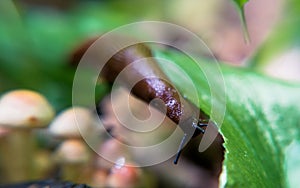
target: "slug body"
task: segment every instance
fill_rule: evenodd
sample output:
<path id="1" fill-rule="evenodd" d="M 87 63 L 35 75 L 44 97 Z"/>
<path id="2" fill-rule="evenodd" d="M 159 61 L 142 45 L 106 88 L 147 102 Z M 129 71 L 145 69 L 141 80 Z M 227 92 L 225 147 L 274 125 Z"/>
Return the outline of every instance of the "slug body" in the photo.
<path id="1" fill-rule="evenodd" d="M 128 47 L 122 50 L 112 57 L 109 61 L 105 66 L 101 75 L 109 82 L 113 83 L 115 79 L 123 69 L 131 64 L 130 71 L 124 71 L 122 75 L 122 79 L 124 82 L 124 84 L 129 83 L 134 80 L 141 80 L 135 84 L 131 91 L 134 95 L 146 102 L 149 103 L 154 99 L 160 99 L 164 104 L 166 108 L 166 115 L 173 121 L 178 124 L 180 119 L 183 114 L 182 104 L 180 102 L 180 95 L 168 81 L 166 76 L 160 69 L 155 61 L 149 48 L 143 44 L 136 44 L 136 45 Z"/>
<path id="2" fill-rule="evenodd" d="M 151 51 L 145 44 L 141 43 L 128 47 L 120 51 L 111 58 L 104 67 L 101 74 L 108 82 L 113 83 L 122 70 L 123 70 L 128 66 L 130 66 L 130 71 L 124 71 L 121 76 L 125 86 L 134 80 L 141 80 L 135 84 L 131 91 L 137 97 L 148 103 L 155 99 L 160 99 L 166 107 L 166 114 L 174 123 L 178 124 L 180 120 L 185 121 L 194 116 L 200 111 L 197 107 L 185 99 L 181 97 L 177 90 L 171 85 L 167 77 L 162 71 L 155 60 Z M 200 112 L 200 117 L 193 117 L 203 122 L 208 121 L 209 117 L 202 112 Z M 196 130 L 194 136 L 198 135 L 200 132 Z M 186 127 L 181 126 L 185 133 Z"/>
<path id="3" fill-rule="evenodd" d="M 110 83 L 114 83 L 117 76 L 121 76 L 124 85 L 132 82 L 135 80 L 141 80 L 135 84 L 131 91 L 131 93 L 148 103 L 155 99 L 160 99 L 164 104 L 166 112 L 166 116 L 170 118 L 174 123 L 178 124 L 185 133 L 190 132 L 189 130 L 193 129 L 193 138 L 201 133 L 204 133 L 204 129 L 200 128 L 202 124 L 206 127 L 209 117 L 189 101 L 181 97 L 177 90 L 170 84 L 167 77 L 162 71 L 153 57 L 151 50 L 144 44 L 140 43 L 125 48 L 114 55 L 105 65 L 100 75 L 103 78 Z M 85 51 L 86 51 L 93 41 L 89 41 L 89 44 L 86 44 L 74 54 L 72 64 L 76 64 L 76 61 L 79 62 L 78 58 L 82 56 Z M 186 134 L 179 149 L 177 158 L 179 156 L 181 149 L 185 142 Z M 130 66 L 129 71 L 121 72 L 128 66 Z M 179 121 L 189 122 L 183 124 Z M 198 113 L 198 117 L 194 116 Z"/>

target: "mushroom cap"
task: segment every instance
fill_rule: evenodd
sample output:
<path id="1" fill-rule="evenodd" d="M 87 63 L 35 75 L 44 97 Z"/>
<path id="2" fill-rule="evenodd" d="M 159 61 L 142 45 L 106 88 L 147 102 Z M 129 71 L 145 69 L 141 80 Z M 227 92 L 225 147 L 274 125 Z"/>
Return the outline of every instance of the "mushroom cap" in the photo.
<path id="1" fill-rule="evenodd" d="M 107 178 L 107 186 L 110 187 L 137 187 L 137 184 L 138 186 L 141 175 L 141 169 L 138 167 L 136 167 L 128 165 L 122 165 L 124 166 L 114 167 L 111 169 L 111 173 Z"/>
<path id="2" fill-rule="evenodd" d="M 90 157 L 89 152 L 86 145 L 83 141 L 84 140 L 74 139 L 68 139 L 61 144 L 56 151 L 56 158 L 57 162 L 64 163 L 73 163 L 71 164 L 80 163 L 84 163 L 88 162 Z"/>
<path id="3" fill-rule="evenodd" d="M 0 127 L 0 140 L 3 136 L 4 137 L 10 134 L 11 132 L 12 131 L 8 128 L 4 127 Z"/>
<path id="4" fill-rule="evenodd" d="M 92 179 L 90 185 L 90 186 L 95 187 L 105 187 L 105 185 L 107 178 L 108 174 L 107 170 L 99 168 L 96 168 L 93 173 L 92 175 Z"/>
<path id="5" fill-rule="evenodd" d="M 55 114 L 54 110 L 45 97 L 38 93 L 34 91 L 26 90 L 14 90 L 3 95 L 0 99 L 0 126 L 3 126 L 15 128 L 25 128 L 44 127 L 48 125 L 53 118 Z"/>
<path id="6" fill-rule="evenodd" d="M 97 155 L 98 154 L 95 160 L 95 164 L 98 168 L 107 169 L 111 169 L 114 165 L 115 161 L 122 157 L 126 159 L 130 159 L 131 157 L 129 152 L 125 145 L 122 144 L 126 144 L 114 138 L 112 138 L 107 140 L 102 144 L 101 144 L 97 151 Z"/>
<path id="7" fill-rule="evenodd" d="M 87 135 L 92 131 L 94 119 L 92 112 L 88 109 L 83 107 L 71 107 L 60 113 L 49 126 L 49 131 L 53 136 L 61 138 L 79 138 L 83 136 L 83 135 Z"/>

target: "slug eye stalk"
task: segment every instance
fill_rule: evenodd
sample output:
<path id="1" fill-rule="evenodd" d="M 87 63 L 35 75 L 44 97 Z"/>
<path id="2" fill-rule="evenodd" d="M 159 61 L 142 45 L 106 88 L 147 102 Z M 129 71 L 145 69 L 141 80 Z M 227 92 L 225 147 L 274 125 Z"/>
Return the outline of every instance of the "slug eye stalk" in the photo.
<path id="1" fill-rule="evenodd" d="M 176 154 L 175 160 L 172 162 L 176 165 L 177 164 L 183 148 L 187 141 L 188 141 L 187 137 L 187 133 L 184 133 L 184 135 L 182 139 Z M 194 124 L 193 127 L 198 130 L 202 132 L 200 133 L 203 133 L 204 135 L 205 131 L 203 128 L 196 126 L 194 127 Z M 205 126 L 207 126 L 206 124 Z"/>

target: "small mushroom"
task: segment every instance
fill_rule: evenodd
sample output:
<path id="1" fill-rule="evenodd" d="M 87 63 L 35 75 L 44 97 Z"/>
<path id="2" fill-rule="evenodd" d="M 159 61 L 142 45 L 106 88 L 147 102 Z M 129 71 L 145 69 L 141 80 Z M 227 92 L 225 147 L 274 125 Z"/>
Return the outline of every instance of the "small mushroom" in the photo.
<path id="1" fill-rule="evenodd" d="M 107 186 L 110 187 L 136 187 L 138 186 L 140 182 L 139 182 L 141 175 L 141 170 L 140 168 L 129 165 L 125 165 L 125 159 L 121 157 L 122 158 L 117 159 L 117 160 L 114 167 L 112 167 L 111 172 L 107 178 Z"/>
<path id="2" fill-rule="evenodd" d="M 56 162 L 62 169 L 62 179 L 79 183 L 86 183 L 78 181 L 83 181 L 83 176 L 80 177 L 79 175 L 84 175 L 83 171 L 90 165 L 90 158 L 91 152 L 90 148 L 89 148 L 84 140 L 96 138 L 97 132 L 97 128 L 95 122 L 95 118 L 92 113 L 88 108 L 82 107 L 72 107 L 65 110 L 58 115 L 50 125 L 48 129 L 49 133 L 54 137 L 62 141 L 62 143 L 56 151 L 54 157 Z"/>
<path id="3" fill-rule="evenodd" d="M 25 181 L 23 180 L 33 179 L 34 164 L 35 140 L 31 130 L 47 126 L 54 116 L 55 113 L 52 107 L 44 96 L 36 92 L 28 90 L 16 90 L 4 94 L 0 99 L 0 126 L 10 130 L 10 132 L 6 139 L 6 152 L 2 153 L 3 158 L 12 159 L 14 161 L 3 165 L 6 176 L 6 181 L 10 182 Z"/>
<path id="4" fill-rule="evenodd" d="M 115 165 L 115 161 L 120 158 L 122 157 L 127 159 L 127 160 L 131 158 L 129 152 L 123 144 L 122 142 L 114 138 L 112 138 L 107 140 L 102 144 L 101 144 L 97 152 L 97 155 L 95 159 L 95 166 L 98 168 L 104 169 L 108 171 Z"/>
<path id="5" fill-rule="evenodd" d="M 84 137 L 93 133 L 95 126 L 94 128 L 95 123 L 94 118 L 92 113 L 89 109 L 82 107 L 73 107 L 67 109 L 59 114 L 50 125 L 48 129 L 50 134 L 57 138 L 59 138 L 63 140 L 65 139 L 74 138 L 80 139 Z"/>
<path id="6" fill-rule="evenodd" d="M 105 169 L 99 168 L 98 168 L 94 170 L 92 175 L 91 184 L 89 184 L 93 187 L 105 187 L 108 175 L 108 173 Z"/>
<path id="7" fill-rule="evenodd" d="M 79 182 L 81 178 L 82 179 L 85 179 L 81 177 L 83 177 L 86 170 L 87 164 L 89 163 L 90 159 L 90 152 L 86 145 L 81 140 L 77 139 L 69 139 L 65 141 L 64 141 L 58 148 L 55 153 L 55 160 L 62 168 L 62 179 L 65 180 L 74 182 L 78 183 L 86 183 L 84 182 Z"/>

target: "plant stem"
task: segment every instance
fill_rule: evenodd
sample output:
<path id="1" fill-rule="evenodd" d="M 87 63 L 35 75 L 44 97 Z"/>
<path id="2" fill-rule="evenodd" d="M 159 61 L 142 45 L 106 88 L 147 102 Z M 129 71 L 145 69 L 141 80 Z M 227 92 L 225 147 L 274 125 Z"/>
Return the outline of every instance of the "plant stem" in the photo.
<path id="1" fill-rule="evenodd" d="M 250 44 L 251 41 L 248 28 L 247 25 L 247 23 L 245 15 L 244 6 L 243 6 L 239 9 L 238 13 L 239 12 L 240 17 L 243 31 L 245 43 L 248 44 Z"/>

